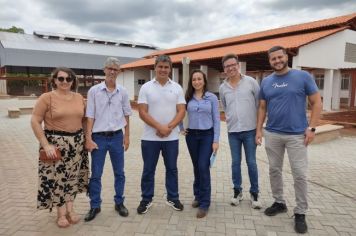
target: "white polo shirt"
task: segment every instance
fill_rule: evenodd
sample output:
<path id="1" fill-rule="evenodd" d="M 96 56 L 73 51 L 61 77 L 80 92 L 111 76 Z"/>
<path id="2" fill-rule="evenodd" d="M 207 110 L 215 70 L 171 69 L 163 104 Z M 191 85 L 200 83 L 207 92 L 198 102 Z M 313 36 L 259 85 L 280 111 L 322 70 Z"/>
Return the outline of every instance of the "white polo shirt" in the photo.
<path id="1" fill-rule="evenodd" d="M 184 96 L 182 87 L 177 83 L 169 79 L 163 87 L 156 79 L 150 80 L 152 81 L 147 82 L 141 87 L 138 98 L 138 104 L 148 104 L 148 112 L 155 120 L 161 124 L 167 124 L 173 120 L 177 113 L 176 105 L 181 104 L 186 104 Z M 171 133 L 168 137 L 161 138 L 156 135 L 156 129 L 150 126 L 145 123 L 144 130 L 142 137 L 142 140 L 153 141 L 166 141 L 177 140 L 179 137 L 179 128 L 178 126 L 173 129 Z"/>

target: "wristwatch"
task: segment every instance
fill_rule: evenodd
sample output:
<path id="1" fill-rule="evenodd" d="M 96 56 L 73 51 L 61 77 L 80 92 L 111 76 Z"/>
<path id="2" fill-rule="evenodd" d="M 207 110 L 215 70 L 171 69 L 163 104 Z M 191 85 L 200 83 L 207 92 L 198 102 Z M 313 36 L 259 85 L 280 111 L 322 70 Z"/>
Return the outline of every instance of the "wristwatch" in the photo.
<path id="1" fill-rule="evenodd" d="M 314 127 L 308 127 L 308 128 L 311 132 L 315 132 L 316 130 L 316 128 Z"/>

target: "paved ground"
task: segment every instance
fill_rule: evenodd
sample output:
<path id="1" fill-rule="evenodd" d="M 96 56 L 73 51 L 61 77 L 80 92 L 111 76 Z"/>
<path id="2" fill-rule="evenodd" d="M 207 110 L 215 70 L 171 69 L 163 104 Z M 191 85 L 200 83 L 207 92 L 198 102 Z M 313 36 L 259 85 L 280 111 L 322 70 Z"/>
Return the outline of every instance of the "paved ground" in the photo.
<path id="1" fill-rule="evenodd" d="M 113 179 L 110 161 L 107 162 L 103 179 L 103 200 L 102 211 L 95 220 L 89 223 L 82 222 L 67 229 L 60 229 L 55 226 L 56 212 L 36 211 L 37 169 L 37 143 L 32 133 L 29 122 L 30 116 L 24 115 L 17 119 L 8 119 L 6 108 L 16 105 L 25 107 L 33 104 L 34 101 L 10 99 L 0 101 L 0 235 L 191 235 L 266 235 L 270 236 L 281 235 L 295 235 L 293 227 L 294 188 L 287 157 L 285 163 L 285 193 L 289 212 L 273 217 L 264 216 L 263 210 L 254 210 L 250 208 L 248 192 L 249 187 L 245 161 L 243 164 L 243 176 L 245 200 L 237 207 L 230 206 L 229 201 L 232 194 L 231 173 L 230 168 L 231 160 L 227 143 L 226 126 L 222 122 L 221 143 L 216 164 L 212 171 L 212 203 L 208 217 L 201 219 L 195 219 L 196 210 L 189 207 L 192 200 L 192 165 L 183 138 L 180 143 L 179 168 L 179 181 L 180 197 L 185 206 L 184 212 L 177 212 L 165 205 L 164 170 L 162 159 L 160 160 L 157 171 L 154 205 L 146 215 L 137 215 L 136 208 L 140 199 L 140 181 L 142 166 L 139 140 L 143 124 L 135 113 L 131 120 L 131 146 L 125 158 L 127 184 L 125 189 L 126 201 L 130 214 L 127 218 L 119 217 L 113 207 Z M 322 144 L 315 144 L 310 147 L 309 210 L 307 220 L 309 227 L 309 235 L 356 235 L 356 137 L 346 137 Z M 263 146 L 257 150 L 260 180 L 261 196 L 264 208 L 272 203 L 268 174 L 268 163 Z M 79 195 L 75 203 L 78 214 L 84 215 L 89 208 L 88 199 L 85 195 Z"/>

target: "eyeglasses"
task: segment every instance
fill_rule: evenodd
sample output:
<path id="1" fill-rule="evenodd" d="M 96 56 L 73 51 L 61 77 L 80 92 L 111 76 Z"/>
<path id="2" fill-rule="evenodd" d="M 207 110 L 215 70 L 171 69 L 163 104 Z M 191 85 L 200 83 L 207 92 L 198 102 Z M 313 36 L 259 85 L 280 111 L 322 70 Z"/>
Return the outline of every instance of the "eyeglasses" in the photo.
<path id="1" fill-rule="evenodd" d="M 106 69 L 110 71 L 119 72 L 119 69 L 114 68 L 110 67 L 106 67 Z"/>
<path id="2" fill-rule="evenodd" d="M 237 66 L 237 63 L 235 63 L 228 65 L 224 66 L 224 69 L 227 69 Z"/>
<path id="3" fill-rule="evenodd" d="M 64 82 L 65 79 L 67 83 L 69 83 L 73 81 L 73 78 L 71 77 L 57 77 L 57 80 L 60 82 Z"/>

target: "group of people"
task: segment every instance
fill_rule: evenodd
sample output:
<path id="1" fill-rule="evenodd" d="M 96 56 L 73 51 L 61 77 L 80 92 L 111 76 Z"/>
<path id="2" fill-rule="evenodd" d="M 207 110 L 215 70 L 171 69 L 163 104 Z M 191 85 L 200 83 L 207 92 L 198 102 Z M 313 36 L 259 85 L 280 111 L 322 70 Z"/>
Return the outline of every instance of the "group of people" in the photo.
<path id="1" fill-rule="evenodd" d="M 124 204 L 125 173 L 124 168 L 124 152 L 129 148 L 130 138 L 129 117 L 132 113 L 127 90 L 115 82 L 120 71 L 120 62 L 115 58 L 109 57 L 104 64 L 105 81 L 90 88 L 86 103 L 81 95 L 75 92 L 78 84 L 75 74 L 71 69 L 62 67 L 55 69 L 51 77 L 52 91 L 41 95 L 34 108 L 31 123 L 34 133 L 49 158 L 56 157 L 55 147 L 61 149 L 62 159 L 58 161 L 39 161 L 38 209 L 57 208 L 57 226 L 67 227 L 80 221 L 80 217 L 74 211 L 73 202 L 77 194 L 87 190 L 90 198 L 90 209 L 83 220 L 92 221 L 101 210 L 101 180 L 106 155 L 109 151 L 114 175 L 115 197 L 114 195 L 115 209 L 124 218 L 130 214 Z M 308 232 L 305 217 L 307 207 L 307 145 L 313 140 L 318 119 L 321 109 L 321 99 L 316 85 L 311 75 L 306 72 L 289 68 L 287 51 L 283 47 L 275 46 L 268 51 L 269 62 L 274 73 L 263 79 L 260 86 L 254 78 L 240 73 L 238 57 L 234 54 L 227 54 L 221 59 L 226 78 L 218 90 L 226 119 L 232 162 L 232 180 L 234 189 L 231 205 L 237 206 L 243 200 L 241 167 L 242 145 L 244 149 L 250 183 L 249 191 L 252 209 L 261 209 L 262 205 L 259 196 L 258 172 L 256 160 L 256 147 L 262 143 L 262 133 L 265 138 L 265 146 L 270 165 L 270 180 L 274 203 L 264 211 L 266 215 L 271 216 L 288 211 L 283 195 L 282 167 L 285 149 L 287 150 L 293 175 L 296 199 L 295 216 L 295 230 L 300 233 Z M 141 180 L 141 200 L 137 208 L 137 214 L 146 214 L 152 205 L 154 195 L 155 173 L 159 157 L 162 155 L 166 171 L 165 183 L 167 194 L 166 204 L 181 212 L 185 206 L 179 201 L 177 161 L 179 146 L 179 133 L 184 134 L 194 171 L 193 193 L 194 197 L 191 206 L 197 209 L 196 218 L 202 218 L 207 215 L 211 202 L 210 158 L 219 150 L 220 122 L 219 102 L 216 95 L 207 89 L 208 85 L 206 74 L 200 70 L 192 70 L 185 95 L 181 86 L 169 78 L 172 68 L 172 62 L 169 56 L 161 55 L 156 57 L 154 66 L 155 78 L 145 83 L 140 89 L 138 99 L 138 108 L 139 116 L 144 123 L 141 145 L 143 168 Z M 306 112 L 306 96 L 310 102 L 311 116 L 308 124 Z M 91 152 L 91 175 L 89 179 L 89 169 L 88 152 Z M 182 126 L 186 112 L 188 123 Z M 268 119 L 264 132 L 263 125 L 267 115 Z"/>

